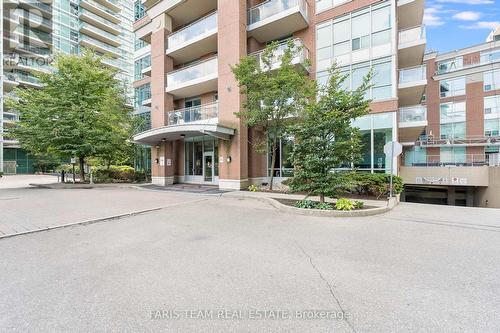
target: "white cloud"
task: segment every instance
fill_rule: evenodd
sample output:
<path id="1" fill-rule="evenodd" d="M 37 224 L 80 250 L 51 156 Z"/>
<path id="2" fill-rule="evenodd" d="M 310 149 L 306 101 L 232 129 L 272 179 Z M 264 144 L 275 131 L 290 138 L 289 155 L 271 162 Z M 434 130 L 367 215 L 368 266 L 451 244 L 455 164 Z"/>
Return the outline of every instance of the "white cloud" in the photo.
<path id="1" fill-rule="evenodd" d="M 474 24 L 465 26 L 460 26 L 460 28 L 467 29 L 483 29 L 492 30 L 496 28 L 496 27 L 500 25 L 500 22 L 498 21 L 479 21 Z"/>
<path id="2" fill-rule="evenodd" d="M 481 13 L 472 11 L 462 11 L 464 12 L 459 12 L 453 15 L 453 18 L 458 20 L 469 21 L 477 21 L 482 15 Z"/>
<path id="3" fill-rule="evenodd" d="M 445 24 L 444 20 L 443 19 L 439 14 L 441 13 L 440 8 L 439 6 L 435 7 L 430 7 L 425 9 L 424 14 L 423 21 L 426 26 L 440 26 Z"/>
<path id="4" fill-rule="evenodd" d="M 453 3 L 457 4 L 476 5 L 483 5 L 494 4 L 494 1 L 492 0 L 435 0 L 439 3 Z"/>

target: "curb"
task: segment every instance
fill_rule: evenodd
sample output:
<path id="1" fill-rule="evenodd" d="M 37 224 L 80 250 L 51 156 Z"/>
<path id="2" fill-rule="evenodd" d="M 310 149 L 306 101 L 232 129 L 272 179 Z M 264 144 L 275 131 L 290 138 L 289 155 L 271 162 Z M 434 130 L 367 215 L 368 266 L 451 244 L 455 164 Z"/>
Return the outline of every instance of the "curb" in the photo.
<path id="1" fill-rule="evenodd" d="M 143 210 L 120 214 L 112 216 L 88 220 L 53 226 L 44 228 L 37 229 L 11 234 L 0 236 L 0 241 L 4 239 L 25 235 L 58 229 L 81 225 L 82 226 L 88 225 L 96 223 L 117 220 L 124 218 L 142 215 L 152 212 L 157 211 L 190 203 L 194 203 L 207 200 L 211 198 L 204 198 L 202 199 L 177 203 L 171 205 L 153 208 Z"/>
<path id="2" fill-rule="evenodd" d="M 241 195 L 234 195 L 226 194 L 225 196 L 255 199 L 264 202 L 271 204 L 275 208 L 282 212 L 306 216 L 329 217 L 361 217 L 372 216 L 386 213 L 393 209 L 398 203 L 397 198 L 393 198 L 388 201 L 386 206 L 361 210 L 345 211 L 324 210 L 314 209 L 305 209 L 289 206 L 281 203 L 277 200 L 270 197 L 242 194 L 242 192 L 237 192 Z"/>

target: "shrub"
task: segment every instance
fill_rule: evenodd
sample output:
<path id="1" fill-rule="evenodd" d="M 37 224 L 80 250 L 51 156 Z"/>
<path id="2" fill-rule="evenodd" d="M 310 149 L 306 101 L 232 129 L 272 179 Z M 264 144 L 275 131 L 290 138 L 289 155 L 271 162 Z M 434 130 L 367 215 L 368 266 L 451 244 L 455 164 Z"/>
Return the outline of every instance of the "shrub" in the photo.
<path id="1" fill-rule="evenodd" d="M 363 209 L 364 207 L 364 202 L 360 201 L 354 201 L 354 208 L 357 209 Z"/>
<path id="2" fill-rule="evenodd" d="M 4 177 L 3 176 L 3 172 L 0 172 L 0 178 Z"/>
<path id="3" fill-rule="evenodd" d="M 257 192 L 259 191 L 259 187 L 253 184 L 249 186 L 248 187 L 248 191 L 253 192 Z"/>
<path id="4" fill-rule="evenodd" d="M 374 174 L 362 172 L 352 172 L 349 177 L 354 184 L 354 190 L 357 194 L 364 195 L 372 195 L 378 198 L 389 193 L 390 187 L 390 175 L 381 173 L 374 173 Z M 399 194 L 403 191 L 403 187 L 404 187 L 402 178 L 398 176 L 393 176 L 393 184 L 394 194 Z"/>
<path id="5" fill-rule="evenodd" d="M 315 204 L 314 202 L 310 200 L 305 199 L 303 200 L 298 201 L 295 203 L 295 207 L 300 208 L 308 209 L 312 209 L 315 208 Z"/>
<path id="6" fill-rule="evenodd" d="M 314 208 L 316 209 L 325 210 L 333 210 L 335 209 L 333 205 L 330 203 L 324 202 L 322 203 L 317 203 Z"/>
<path id="7" fill-rule="evenodd" d="M 350 211 L 354 209 L 355 208 L 355 204 L 350 200 L 345 198 L 341 198 L 337 200 L 335 204 L 335 209 L 343 211 Z"/>
<path id="8" fill-rule="evenodd" d="M 94 168 L 92 173 L 94 182 L 99 183 L 113 183 L 130 182 L 134 182 L 139 181 L 144 179 L 144 172 L 136 172 L 133 167 L 127 166 L 110 166 L 109 168 L 103 167 L 98 167 Z"/>

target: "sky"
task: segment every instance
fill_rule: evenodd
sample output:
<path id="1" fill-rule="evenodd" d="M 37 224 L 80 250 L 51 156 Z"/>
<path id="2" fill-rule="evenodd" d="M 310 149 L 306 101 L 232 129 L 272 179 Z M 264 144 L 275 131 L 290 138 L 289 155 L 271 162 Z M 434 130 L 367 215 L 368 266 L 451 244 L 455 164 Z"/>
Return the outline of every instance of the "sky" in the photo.
<path id="1" fill-rule="evenodd" d="M 496 26 L 500 24 L 500 0 L 426 0 L 426 6 L 424 16 L 424 21 L 427 31 L 427 49 L 437 51 L 441 53 L 455 50 L 485 42 L 488 35 Z"/>

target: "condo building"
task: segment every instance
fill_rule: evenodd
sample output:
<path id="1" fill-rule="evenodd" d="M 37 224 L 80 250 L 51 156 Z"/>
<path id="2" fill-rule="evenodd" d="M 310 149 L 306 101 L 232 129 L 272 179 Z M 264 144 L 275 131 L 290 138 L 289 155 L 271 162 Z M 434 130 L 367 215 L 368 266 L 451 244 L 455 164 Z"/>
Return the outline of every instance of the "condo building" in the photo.
<path id="1" fill-rule="evenodd" d="M 427 82 L 425 98 L 421 104 L 400 110 L 400 131 L 403 127 L 415 130 L 410 138 L 405 136 L 400 138 L 405 148 L 400 171 L 406 185 L 404 195 L 407 201 L 500 208 L 500 160 L 499 156 L 500 136 L 500 26 L 489 35 L 485 43 L 446 53 L 428 52 L 424 58 L 426 66 L 425 78 Z"/>
<path id="2" fill-rule="evenodd" d="M 298 0 L 275 0 L 263 1 L 241 0 L 144 0 L 136 5 L 135 33 L 141 47 L 136 52 L 136 56 L 145 59 L 143 64 L 136 59 L 136 66 L 142 66 L 141 73 L 134 82 L 136 103 L 149 108 L 151 128 L 135 136 L 134 141 L 151 146 L 152 164 L 152 179 L 155 184 L 166 185 L 178 182 L 213 184 L 222 189 L 241 189 L 249 185 L 266 182 L 266 176 L 272 173 L 279 179 L 288 176 L 294 171 L 289 159 L 292 141 L 282 137 L 275 165 L 271 165 L 267 156 L 255 152 L 252 145 L 263 133 L 257 128 L 248 128 L 235 114 L 242 106 L 243 98 L 230 68 L 244 56 L 251 55 L 258 56 L 269 42 L 279 41 L 282 49 L 289 38 L 302 47 L 302 53 L 294 60 L 298 64 L 309 58 L 311 66 L 303 69 L 322 85 L 328 80 L 328 68 L 335 62 L 349 77 L 345 84 L 348 89 L 356 88 L 372 67 L 375 73 L 369 95 L 373 100 L 370 114 L 357 120 L 355 125 L 361 129 L 365 148 L 363 159 L 356 167 L 369 172 L 398 172 L 398 159 L 393 160 L 394 169 L 390 170 L 391 160 L 383 153 L 383 146 L 388 142 L 398 140 L 399 135 L 415 135 L 413 142 L 421 135 L 411 128 L 398 129 L 400 108 L 420 105 L 427 81 L 426 70 L 423 60 L 426 40 L 422 21 L 424 6 L 424 0 L 382 1 Z"/>
<path id="3" fill-rule="evenodd" d="M 133 61 L 134 43 L 132 26 L 133 22 L 133 0 L 128 0 L 4 0 L 1 5 L 3 12 L 1 16 L 3 22 L 0 26 L 2 30 L 2 83 L 2 100 L 0 112 L 0 170 L 7 174 L 26 173 L 33 173 L 36 160 L 21 148 L 19 143 L 9 136 L 9 129 L 16 125 L 19 116 L 16 111 L 7 109 L 3 103 L 3 97 L 12 96 L 14 88 L 19 86 L 43 88 L 34 75 L 37 71 L 50 71 L 54 55 L 58 53 L 79 54 L 86 48 L 92 49 L 98 54 L 105 56 L 103 64 L 119 70 L 119 77 L 129 88 L 131 101 L 133 97 L 131 86 L 133 79 Z"/>

